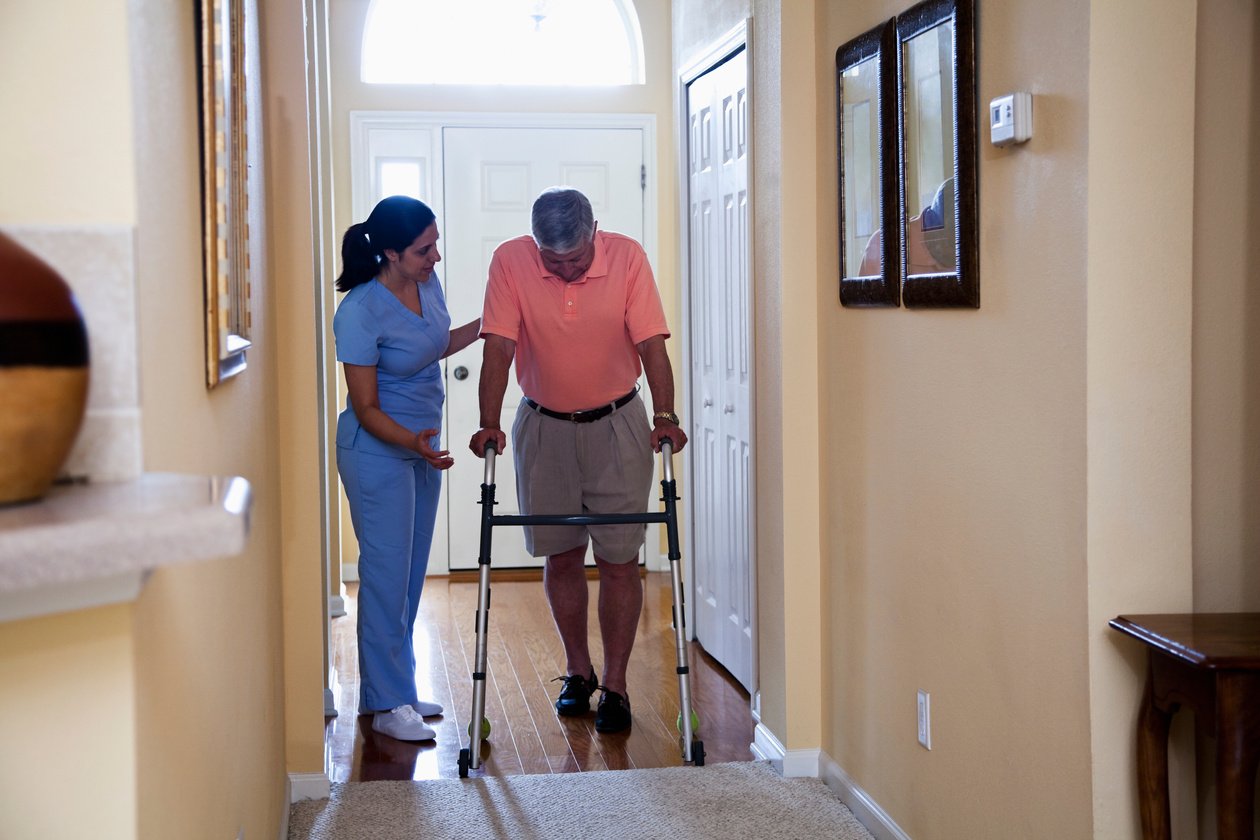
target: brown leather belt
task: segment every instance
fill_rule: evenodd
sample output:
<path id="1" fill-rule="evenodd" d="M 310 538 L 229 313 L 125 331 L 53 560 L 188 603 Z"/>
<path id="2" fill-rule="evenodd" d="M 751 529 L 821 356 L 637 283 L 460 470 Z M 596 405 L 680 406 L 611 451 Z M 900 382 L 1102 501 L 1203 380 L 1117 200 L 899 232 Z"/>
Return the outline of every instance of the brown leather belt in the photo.
<path id="1" fill-rule="evenodd" d="M 609 404 L 596 408 L 572 412 L 557 412 L 542 406 L 526 396 L 524 401 L 534 410 L 545 416 L 577 423 L 587 423 L 596 421 L 605 417 L 629 403 L 637 395 L 637 387 L 628 393 Z"/>

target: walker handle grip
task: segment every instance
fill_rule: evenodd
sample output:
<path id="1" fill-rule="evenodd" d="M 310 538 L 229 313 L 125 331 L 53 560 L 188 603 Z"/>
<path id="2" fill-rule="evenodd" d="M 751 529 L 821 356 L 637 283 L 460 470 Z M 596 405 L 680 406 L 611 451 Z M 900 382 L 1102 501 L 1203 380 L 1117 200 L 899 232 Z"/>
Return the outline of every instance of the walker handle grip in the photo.
<path id="1" fill-rule="evenodd" d="M 495 482 L 495 459 L 497 452 L 496 443 L 492 440 L 486 443 L 484 451 L 485 468 L 484 479 L 484 484 L 491 487 Z"/>
<path id="2" fill-rule="evenodd" d="M 673 442 L 669 437 L 661 438 L 660 449 L 662 460 L 662 476 L 665 481 L 673 481 Z"/>

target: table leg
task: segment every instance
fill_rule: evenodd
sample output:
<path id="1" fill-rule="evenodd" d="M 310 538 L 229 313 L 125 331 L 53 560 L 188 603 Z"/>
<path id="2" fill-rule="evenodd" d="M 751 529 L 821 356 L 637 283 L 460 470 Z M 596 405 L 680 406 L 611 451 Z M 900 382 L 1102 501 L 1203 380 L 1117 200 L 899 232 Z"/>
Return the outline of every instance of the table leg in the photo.
<path id="1" fill-rule="evenodd" d="M 1159 709 L 1155 698 L 1153 670 L 1148 660 L 1147 677 L 1137 725 L 1137 763 L 1140 815 L 1144 840 L 1171 840 L 1167 746 L 1172 712 Z"/>
<path id="2" fill-rule="evenodd" d="M 1254 794 L 1260 745 L 1260 679 L 1251 674 L 1223 671 L 1217 674 L 1216 706 L 1217 768 L 1217 823 L 1219 840 L 1252 840 L 1254 823 Z"/>

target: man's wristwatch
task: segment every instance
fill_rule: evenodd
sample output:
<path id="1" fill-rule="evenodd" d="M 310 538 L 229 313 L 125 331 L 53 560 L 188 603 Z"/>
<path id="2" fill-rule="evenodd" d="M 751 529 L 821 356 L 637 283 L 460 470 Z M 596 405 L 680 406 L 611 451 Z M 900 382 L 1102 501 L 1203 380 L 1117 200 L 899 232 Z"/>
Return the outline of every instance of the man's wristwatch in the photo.
<path id="1" fill-rule="evenodd" d="M 673 425 L 678 426 L 679 424 L 679 419 L 676 413 L 672 411 L 656 411 L 653 416 L 653 421 L 660 420 L 664 420 Z"/>

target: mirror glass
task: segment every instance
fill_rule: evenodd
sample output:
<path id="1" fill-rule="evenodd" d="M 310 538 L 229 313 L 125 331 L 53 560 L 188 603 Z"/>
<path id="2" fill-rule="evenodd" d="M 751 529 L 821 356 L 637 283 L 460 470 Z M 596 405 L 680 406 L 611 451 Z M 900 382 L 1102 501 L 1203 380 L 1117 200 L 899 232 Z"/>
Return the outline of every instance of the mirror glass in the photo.
<path id="1" fill-rule="evenodd" d="M 898 222 L 899 190 L 897 172 L 898 161 L 896 116 L 898 112 L 896 89 L 897 38 L 894 18 L 842 45 L 836 52 L 838 164 L 839 188 L 840 301 L 844 306 L 893 307 L 900 305 L 900 240 Z"/>
<path id="2" fill-rule="evenodd" d="M 955 192 L 956 128 L 955 123 L 954 20 L 948 19 L 902 42 L 903 147 L 904 161 L 902 192 L 904 257 L 906 276 L 957 272 L 958 266 L 957 214 Z"/>
<path id="3" fill-rule="evenodd" d="M 899 152 L 898 192 L 900 244 L 899 262 L 902 302 L 906 307 L 979 307 L 979 274 L 977 162 L 977 117 L 975 82 L 975 0 L 923 0 L 897 17 L 898 40 Z"/>
<path id="4" fill-rule="evenodd" d="M 842 142 L 842 170 L 845 174 L 843 252 L 846 257 L 842 276 L 849 277 L 879 275 L 882 270 L 882 257 L 878 233 L 880 228 L 880 207 L 879 60 L 875 55 L 841 72 Z"/>

